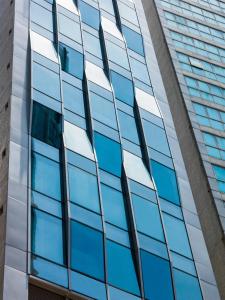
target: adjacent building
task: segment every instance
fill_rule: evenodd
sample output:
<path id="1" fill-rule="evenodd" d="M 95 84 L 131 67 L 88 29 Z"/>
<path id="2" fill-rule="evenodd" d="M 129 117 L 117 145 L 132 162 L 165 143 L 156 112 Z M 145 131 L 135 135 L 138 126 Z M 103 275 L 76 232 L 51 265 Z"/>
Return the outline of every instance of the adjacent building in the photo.
<path id="1" fill-rule="evenodd" d="M 217 0 L 160 0 L 152 1 L 144 0 L 143 2 L 157 57 L 176 129 L 187 171 L 207 245 L 223 300 L 225 296 L 225 241 L 224 237 L 225 223 L 225 135 L 224 127 L 225 121 L 225 2 Z"/>
<path id="2" fill-rule="evenodd" d="M 164 73 L 160 71 L 141 1 L 121 0 L 10 0 L 0 0 L 0 25 L 0 135 L 0 220 L 1 224 L 0 287 L 0 300 L 64 300 L 68 299 L 127 300 L 220 300 L 220 296 L 203 235 L 198 213 L 181 152 L 168 101 L 167 83 L 163 83 Z M 203 194 L 205 182 L 204 178 L 199 187 Z"/>

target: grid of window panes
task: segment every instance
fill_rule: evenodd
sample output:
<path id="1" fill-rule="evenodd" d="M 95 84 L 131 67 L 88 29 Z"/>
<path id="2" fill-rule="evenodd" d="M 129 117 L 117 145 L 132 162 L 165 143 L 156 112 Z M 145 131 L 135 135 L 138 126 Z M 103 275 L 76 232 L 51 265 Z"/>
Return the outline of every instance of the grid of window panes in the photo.
<path id="1" fill-rule="evenodd" d="M 199 124 L 204 127 L 204 131 L 209 127 L 209 132 L 203 132 L 203 136 L 208 154 L 211 157 L 224 161 L 224 152 L 221 146 L 223 139 L 220 135 L 224 129 L 225 95 L 225 68 L 223 65 L 225 62 L 225 51 L 224 47 L 225 39 L 224 23 L 225 17 L 220 12 L 224 12 L 224 3 L 217 1 L 196 1 L 195 3 L 181 0 L 162 0 L 161 3 L 164 9 L 164 14 L 170 29 L 170 34 L 177 51 L 176 52 L 181 68 L 184 72 L 184 76 L 188 89 L 188 91 L 193 100 L 193 104 Z M 219 179 L 218 175 L 217 168 L 213 166 L 216 179 L 217 177 L 219 190 L 224 193 L 223 185 Z M 225 168 L 217 166 L 221 172 Z M 215 134 L 212 134 L 211 129 L 215 130 Z M 204 6 L 198 7 L 198 3 Z M 181 29 L 184 33 L 179 32 Z M 175 10 L 178 14 L 174 13 Z"/>
<path id="2" fill-rule="evenodd" d="M 30 26 L 32 81 L 31 176 L 32 226 L 31 249 L 31 274 L 40 278 L 94 299 L 129 300 L 148 299 L 155 300 L 190 299 L 201 300 L 202 296 L 180 204 L 179 189 L 163 122 L 152 88 L 146 63 L 143 42 L 135 7 L 133 2 L 121 0 L 79 1 L 67 0 L 32 0 Z"/>

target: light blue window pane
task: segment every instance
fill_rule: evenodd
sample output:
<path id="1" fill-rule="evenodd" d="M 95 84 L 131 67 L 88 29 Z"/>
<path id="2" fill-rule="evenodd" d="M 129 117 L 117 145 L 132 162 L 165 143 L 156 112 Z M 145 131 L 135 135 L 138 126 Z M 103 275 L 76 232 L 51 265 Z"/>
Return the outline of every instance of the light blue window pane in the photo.
<path id="1" fill-rule="evenodd" d="M 152 123 L 149 122 L 144 120 L 143 122 L 146 136 L 147 145 L 158 151 L 167 155 L 170 156 L 170 151 L 166 135 L 165 131 L 161 128 Z"/>
<path id="2" fill-rule="evenodd" d="M 60 33 L 77 42 L 81 44 L 81 35 L 80 28 L 79 24 L 75 22 L 71 19 L 62 14 L 58 14 L 59 16 L 59 25 Z"/>
<path id="3" fill-rule="evenodd" d="M 161 257 L 167 259 L 169 259 L 168 252 L 166 245 L 166 244 L 159 241 L 155 239 L 149 237 L 140 233 L 138 233 L 138 235 L 140 246 L 141 249 L 146 250 L 146 251 Z"/>
<path id="4" fill-rule="evenodd" d="M 65 262 L 64 252 L 63 245 L 63 239 L 62 220 L 48 214 L 32 208 L 32 253 L 50 260 L 63 265 Z"/>
<path id="5" fill-rule="evenodd" d="M 33 87 L 41 92 L 50 96 L 55 99 L 60 100 L 60 92 L 59 75 L 52 71 L 38 64 L 33 62 L 32 66 L 33 70 Z"/>
<path id="6" fill-rule="evenodd" d="M 136 32 L 132 30 L 128 27 L 126 26 L 122 26 L 122 30 L 124 34 L 127 44 L 128 48 L 129 48 L 134 51 L 141 55 L 144 55 L 143 43 L 141 35 Z"/>
<path id="7" fill-rule="evenodd" d="M 180 204 L 177 182 L 175 171 L 169 168 L 168 168 L 161 164 L 157 162 L 152 160 L 151 162 L 152 168 L 153 177 L 155 181 L 157 188 L 159 196 L 169 201 L 178 205 Z"/>
<path id="8" fill-rule="evenodd" d="M 211 120 L 211 123 L 210 121 L 212 128 L 219 130 L 223 130 L 222 131 L 224 130 L 224 126 L 223 123 L 217 121 Z"/>
<path id="9" fill-rule="evenodd" d="M 131 81 L 123 76 L 113 71 L 111 71 L 111 75 L 113 88 L 115 93 L 115 97 L 120 100 L 128 104 L 129 105 L 133 106 L 134 101 L 134 97 L 133 86 L 132 81 Z"/>
<path id="10" fill-rule="evenodd" d="M 114 104 L 110 101 L 109 101 L 102 97 L 97 95 L 97 94 L 90 92 L 90 99 L 92 110 L 92 114 L 93 118 L 115 129 L 117 129 L 117 122 L 116 117 Z"/>
<path id="11" fill-rule="evenodd" d="M 126 291 L 134 294 L 139 296 L 140 294 L 137 278 L 131 253 L 130 249 L 115 243 L 108 240 L 106 242 L 107 253 L 108 271 L 108 282 L 114 286 Z"/>
<path id="12" fill-rule="evenodd" d="M 206 144 L 216 147 L 217 145 L 215 137 L 212 135 L 207 133 L 203 133 L 203 136 Z"/>
<path id="13" fill-rule="evenodd" d="M 196 271 L 195 267 L 194 262 L 193 260 L 188 259 L 185 257 L 181 255 L 179 255 L 171 251 L 171 255 L 173 264 L 173 267 L 184 271 L 195 276 L 196 276 Z"/>
<path id="14" fill-rule="evenodd" d="M 102 54 L 101 49 L 99 37 L 98 39 L 97 37 L 85 31 L 83 31 L 84 47 L 86 50 L 87 51 L 96 56 L 100 58 L 102 58 Z"/>
<path id="15" fill-rule="evenodd" d="M 216 109 L 207 108 L 207 112 L 208 112 L 210 118 L 220 121 L 220 116 L 219 111 L 215 110 Z"/>
<path id="16" fill-rule="evenodd" d="M 55 161 L 59 162 L 59 149 L 58 149 L 47 144 L 37 139 L 33 138 L 32 137 L 31 144 L 32 147 L 31 147 L 33 151 L 38 153 L 49 158 L 50 158 Z"/>
<path id="17" fill-rule="evenodd" d="M 124 229 L 127 230 L 127 224 L 125 210 L 124 201 L 122 193 L 103 184 L 101 184 L 102 199 L 103 201 L 104 215 L 105 221 L 106 221 Z"/>
<path id="18" fill-rule="evenodd" d="M 62 84 L 63 89 L 63 93 L 64 107 L 69 110 L 73 112 L 82 116 L 85 116 L 84 104 L 83 93 L 81 90 L 63 81 Z"/>
<path id="19" fill-rule="evenodd" d="M 152 300 L 172 300 L 174 299 L 170 269 L 170 265 L 168 261 L 142 250 L 141 251 L 141 257 L 142 267 L 144 286 L 145 295 L 145 299 Z"/>
<path id="20" fill-rule="evenodd" d="M 76 222 L 71 221 L 71 267 L 75 270 L 79 271 L 79 272 L 87 274 L 97 279 L 104 280 L 104 265 L 103 242 L 103 237 L 102 233 L 91 228 Z"/>
<path id="21" fill-rule="evenodd" d="M 105 300 L 107 299 L 105 285 L 102 283 L 98 281 L 81 274 L 72 271 L 71 274 L 71 286 L 72 290 L 73 290 L 84 295 L 86 295 L 95 299 L 101 300 Z"/>
<path id="22" fill-rule="evenodd" d="M 213 168 L 216 175 L 216 177 L 218 180 L 225 181 L 225 169 L 221 167 L 214 165 L 213 164 Z"/>
<path id="23" fill-rule="evenodd" d="M 193 104 L 195 109 L 196 113 L 203 116 L 207 116 L 207 115 L 206 111 L 205 106 L 198 104 L 195 103 Z"/>
<path id="24" fill-rule="evenodd" d="M 113 174 L 120 177 L 121 175 L 122 160 L 121 153 L 121 148 L 120 144 L 96 132 L 95 131 L 94 137 L 96 153 L 97 153 L 98 163 L 100 168 Z"/>
<path id="25" fill-rule="evenodd" d="M 61 61 L 61 64 L 62 70 L 80 79 L 84 78 L 83 77 L 84 68 L 83 65 L 83 54 L 63 44 L 60 44 L 59 47 L 59 53 Z"/>
<path id="26" fill-rule="evenodd" d="M 31 1 L 31 20 L 37 24 L 41 26 L 50 31 L 53 31 L 53 19 L 52 12 L 35 3 Z"/>
<path id="27" fill-rule="evenodd" d="M 114 9 L 112 0 L 99 0 L 100 6 L 102 9 L 108 12 L 113 15 L 114 15 Z"/>
<path id="28" fill-rule="evenodd" d="M 56 162 L 49 159 L 36 153 L 32 153 L 32 189 L 47 195 L 48 196 L 54 198 L 58 200 L 61 200 L 61 192 L 60 171 L 60 165 Z"/>
<path id="29" fill-rule="evenodd" d="M 208 155 L 215 157 L 219 159 L 220 159 L 220 151 L 218 149 L 207 146 L 206 148 L 207 148 Z"/>
<path id="30" fill-rule="evenodd" d="M 61 202 L 60 202 L 48 197 L 36 192 L 32 191 L 32 206 L 38 209 L 46 211 L 46 212 L 56 216 L 57 217 L 62 218 L 62 206 Z"/>
<path id="31" fill-rule="evenodd" d="M 192 255 L 190 247 L 186 229 L 183 221 L 180 220 L 164 213 L 163 216 L 166 234 L 168 239 L 169 248 L 174 251 L 187 257 L 192 258 Z"/>
<path id="32" fill-rule="evenodd" d="M 164 236 L 158 207 L 157 205 L 138 196 L 134 195 L 132 195 L 132 201 L 134 209 L 134 214 L 138 231 L 162 241 L 164 241 Z"/>
<path id="33" fill-rule="evenodd" d="M 131 71 L 132 69 L 133 76 L 141 81 L 142 81 L 147 84 L 150 84 L 150 81 L 146 65 L 142 63 L 131 57 L 130 56 Z"/>
<path id="34" fill-rule="evenodd" d="M 70 201 L 71 201 L 89 209 L 99 213 L 100 212 L 99 203 L 99 196 L 98 189 L 97 180 L 96 176 L 82 170 L 71 165 L 68 166 L 69 179 Z"/>
<path id="35" fill-rule="evenodd" d="M 139 144 L 139 138 L 136 125 L 135 118 L 119 110 L 118 109 L 118 114 L 120 126 L 122 137 L 131 141 L 135 143 L 135 144 Z"/>
<path id="36" fill-rule="evenodd" d="M 130 8 L 130 7 L 123 3 L 119 1 L 118 3 L 119 9 L 120 14 L 122 18 L 124 18 L 130 22 L 138 26 L 139 26 L 137 17 L 135 9 Z"/>
<path id="37" fill-rule="evenodd" d="M 92 27 L 98 30 L 99 29 L 100 19 L 99 15 L 99 11 L 93 7 L 82 1 L 79 1 L 79 7 L 81 14 L 81 18 L 83 22 Z"/>
<path id="38" fill-rule="evenodd" d="M 205 118 L 206 117 L 197 116 L 198 122 L 202 125 L 206 126 L 211 127 L 210 124 L 210 123 L 209 119 Z"/>
<path id="39" fill-rule="evenodd" d="M 126 50 L 115 44 L 109 41 L 107 41 L 106 43 L 107 53 L 108 51 L 109 60 L 110 60 L 123 67 L 129 70 L 129 65 Z"/>
<path id="40" fill-rule="evenodd" d="M 128 231 L 123 230 L 118 227 L 112 225 L 108 223 L 105 223 L 106 234 L 106 238 L 112 241 L 114 241 L 119 244 L 124 245 L 126 247 L 130 247 L 130 241 Z"/>
<path id="41" fill-rule="evenodd" d="M 197 278 L 182 272 L 178 270 L 174 269 L 174 277 L 176 293 L 177 300 L 191 300 L 189 299 L 198 300 L 202 300 L 202 297 L 199 283 Z"/>
<path id="42" fill-rule="evenodd" d="M 225 193 L 225 183 L 220 181 L 218 181 L 219 190 L 223 193 Z"/>
<path id="43" fill-rule="evenodd" d="M 31 262 L 31 273 L 36 276 L 40 278 L 54 283 L 61 286 L 68 288 L 68 276 L 67 269 L 61 266 L 45 260 L 38 257 L 33 256 Z"/>
<path id="44" fill-rule="evenodd" d="M 129 180 L 130 188 L 132 193 L 136 194 L 146 199 L 155 203 L 157 203 L 156 194 L 154 190 L 150 189 L 143 185 L 135 181 L 131 180 Z"/>

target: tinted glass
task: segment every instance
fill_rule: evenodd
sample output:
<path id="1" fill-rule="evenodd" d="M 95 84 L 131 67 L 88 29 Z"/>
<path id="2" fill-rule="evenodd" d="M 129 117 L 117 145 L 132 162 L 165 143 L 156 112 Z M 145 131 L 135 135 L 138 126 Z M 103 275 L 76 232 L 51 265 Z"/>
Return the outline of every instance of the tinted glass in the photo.
<path id="1" fill-rule="evenodd" d="M 50 31 L 53 31 L 53 21 L 52 12 L 37 4 L 31 1 L 31 20 L 34 22 Z"/>
<path id="2" fill-rule="evenodd" d="M 82 53 L 79 52 L 63 44 L 60 44 L 59 47 L 59 53 L 61 61 L 61 64 L 62 70 L 72 75 L 81 79 L 83 78 L 83 71 L 84 73 L 83 64 L 83 57 Z"/>
<path id="3" fill-rule="evenodd" d="M 147 84 L 150 84 L 149 76 L 148 74 L 147 67 L 146 65 L 131 57 L 130 60 L 131 67 L 132 71 L 134 77 Z"/>
<path id="4" fill-rule="evenodd" d="M 69 110 L 73 112 L 82 116 L 86 115 L 85 114 L 84 107 L 83 92 L 79 89 L 65 82 L 64 81 L 62 86 L 63 88 L 63 93 L 64 107 Z"/>
<path id="5" fill-rule="evenodd" d="M 131 81 L 125 77 L 118 74 L 118 73 L 111 71 L 112 83 L 116 98 L 128 104 L 129 105 L 133 106 L 134 100 L 133 86 Z"/>
<path id="6" fill-rule="evenodd" d="M 103 244 L 103 240 L 102 233 L 76 222 L 71 221 L 71 267 L 76 270 L 94 277 L 101 280 L 104 280 L 104 267 Z"/>
<path id="7" fill-rule="evenodd" d="M 118 114 L 120 125 L 121 132 L 122 136 L 123 137 L 137 144 L 139 144 L 139 139 L 136 125 L 135 118 L 119 110 L 118 109 Z"/>
<path id="8" fill-rule="evenodd" d="M 180 204 L 178 189 L 175 171 L 157 162 L 152 160 L 151 162 L 153 175 L 157 188 L 159 196 L 165 199 L 178 205 Z"/>
<path id="9" fill-rule="evenodd" d="M 123 67 L 126 69 L 129 69 L 129 65 L 127 55 L 126 50 L 115 44 L 111 42 L 107 41 L 106 45 L 109 58 L 109 60 L 110 60 Z"/>
<path id="10" fill-rule="evenodd" d="M 199 283 L 197 278 L 177 270 L 174 270 L 174 277 L 176 293 L 177 300 L 188 300 L 192 299 L 197 300 L 202 300 L 202 297 L 200 288 Z"/>
<path id="11" fill-rule="evenodd" d="M 122 160 L 121 155 L 121 149 L 120 144 L 96 132 L 95 132 L 94 136 L 95 146 L 97 154 L 98 161 L 99 167 L 106 171 L 113 174 L 120 177 L 121 173 Z"/>
<path id="12" fill-rule="evenodd" d="M 134 51 L 140 54 L 140 55 L 144 55 L 143 43 L 141 35 L 136 32 L 125 26 L 123 26 L 122 29 L 123 32 L 127 43 L 128 48 L 129 48 Z"/>
<path id="13" fill-rule="evenodd" d="M 60 165 L 56 162 L 38 154 L 33 152 L 32 155 L 32 187 L 33 189 L 49 196 L 58 200 L 62 199 L 61 198 L 61 193 L 60 172 Z"/>
<path id="14" fill-rule="evenodd" d="M 115 243 L 108 240 L 106 244 L 107 250 L 108 272 L 108 280 L 110 284 L 126 291 L 139 295 L 140 293 L 133 261 L 130 249 Z"/>
<path id="15" fill-rule="evenodd" d="M 100 212 L 99 203 L 99 196 L 98 191 L 97 180 L 96 176 L 93 175 L 73 166 L 69 165 L 68 167 L 69 177 L 70 199 L 73 202 L 92 210 L 96 212 Z"/>
<path id="16" fill-rule="evenodd" d="M 59 17 L 59 25 L 60 33 L 61 33 L 66 36 L 73 40 L 74 40 L 79 43 L 81 43 L 81 37 L 80 28 L 79 24 L 75 22 L 71 19 L 62 14 L 59 13 L 58 15 Z"/>
<path id="17" fill-rule="evenodd" d="M 32 127 L 32 136 L 42 141 L 43 142 L 55 147 L 59 148 L 61 143 L 61 115 L 52 110 L 36 102 L 33 102 L 33 106 Z"/>
<path id="18" fill-rule="evenodd" d="M 64 264 L 63 236 L 62 225 L 62 220 L 52 216 L 48 214 L 35 209 L 33 209 L 32 212 L 32 252 L 35 254 L 60 264 Z"/>
<path id="19" fill-rule="evenodd" d="M 102 184 L 101 186 L 102 198 L 103 202 L 104 214 L 105 221 L 106 221 L 124 229 L 127 230 L 127 224 L 125 212 L 124 201 L 122 193 L 114 189 Z"/>
<path id="20" fill-rule="evenodd" d="M 83 33 L 84 45 L 85 50 L 96 56 L 102 58 L 102 56 L 100 42 L 99 38 L 85 31 Z"/>
<path id="21" fill-rule="evenodd" d="M 141 250 L 141 257 L 142 267 L 144 286 L 145 295 L 145 299 L 152 300 L 174 300 L 173 291 L 171 278 L 170 267 L 169 262 L 163 259 L 149 253 L 145 251 Z M 196 298 L 188 298 L 193 300 Z"/>
<path id="22" fill-rule="evenodd" d="M 81 14 L 81 18 L 83 22 L 94 28 L 98 30 L 100 22 L 99 13 L 99 11 L 93 7 L 89 5 L 82 1 L 79 1 L 79 7 Z"/>
<path id="23" fill-rule="evenodd" d="M 153 237 L 162 241 L 164 241 L 164 236 L 158 207 L 157 205 L 146 200 L 138 196 L 134 195 L 132 195 L 132 201 L 134 209 L 134 213 L 137 227 L 137 230 L 145 234 Z"/>

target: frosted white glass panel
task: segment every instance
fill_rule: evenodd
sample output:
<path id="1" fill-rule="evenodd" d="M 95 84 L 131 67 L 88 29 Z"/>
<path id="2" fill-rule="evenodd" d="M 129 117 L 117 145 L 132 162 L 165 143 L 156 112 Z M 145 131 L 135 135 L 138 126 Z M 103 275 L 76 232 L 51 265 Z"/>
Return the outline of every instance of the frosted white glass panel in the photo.
<path id="1" fill-rule="evenodd" d="M 73 12 L 73 13 L 78 15 L 78 11 L 73 1 L 74 0 L 57 0 L 57 4 L 58 4 L 70 11 Z"/>
<path id="2" fill-rule="evenodd" d="M 135 88 L 136 98 L 137 102 L 139 107 L 144 109 L 153 114 L 161 118 L 161 115 L 158 106 L 156 102 L 156 99 L 151 95 L 137 88 Z"/>
<path id="3" fill-rule="evenodd" d="M 117 38 L 121 40 L 123 40 L 122 34 L 121 33 L 118 29 L 116 25 L 116 24 L 104 17 L 102 17 L 101 20 L 101 22 L 103 30 L 111 34 Z"/>
<path id="4" fill-rule="evenodd" d="M 111 91 L 111 87 L 107 78 L 103 70 L 99 67 L 87 61 L 86 62 L 86 73 L 87 79 L 97 84 L 110 91 Z"/>

